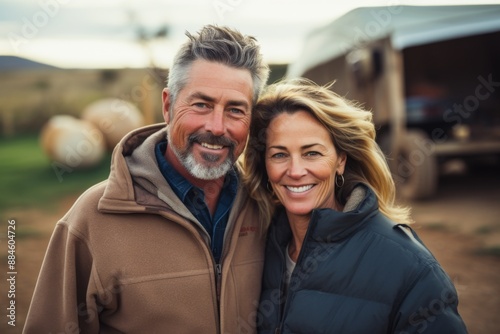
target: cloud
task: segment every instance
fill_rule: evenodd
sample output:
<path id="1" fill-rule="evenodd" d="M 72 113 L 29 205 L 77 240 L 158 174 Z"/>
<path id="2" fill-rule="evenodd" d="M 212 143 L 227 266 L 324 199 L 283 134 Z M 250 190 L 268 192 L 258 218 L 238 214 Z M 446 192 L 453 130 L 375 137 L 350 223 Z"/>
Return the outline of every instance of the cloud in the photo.
<path id="1" fill-rule="evenodd" d="M 168 39 L 152 45 L 153 52 L 158 62 L 165 66 L 170 63 L 171 58 L 179 45 L 185 41 L 184 31 L 195 32 L 206 24 L 228 25 L 237 28 L 243 33 L 256 36 L 261 44 L 266 59 L 271 62 L 290 62 L 297 58 L 307 33 L 317 26 L 326 24 L 337 17 L 358 6 L 375 5 L 390 5 L 408 3 L 419 3 L 419 1 L 377 0 L 354 0 L 339 2 L 328 0 L 147 0 L 140 1 L 124 0 L 23 0 L 3 0 L 0 4 L 0 53 L 22 56 L 32 56 L 36 59 L 48 61 L 54 65 L 76 67 L 86 66 L 91 63 L 101 67 L 114 67 L 118 64 L 135 67 L 148 65 L 138 51 L 137 34 L 139 25 L 149 34 L 167 24 L 169 28 Z M 81 51 L 86 52 L 96 62 L 82 62 Z M 122 50 L 114 54 L 114 59 L 108 55 L 107 46 L 111 49 Z M 451 3 L 458 1 L 436 1 L 432 2 Z M 99 56 L 102 60 L 99 66 Z M 82 49 L 79 45 L 86 45 Z"/>

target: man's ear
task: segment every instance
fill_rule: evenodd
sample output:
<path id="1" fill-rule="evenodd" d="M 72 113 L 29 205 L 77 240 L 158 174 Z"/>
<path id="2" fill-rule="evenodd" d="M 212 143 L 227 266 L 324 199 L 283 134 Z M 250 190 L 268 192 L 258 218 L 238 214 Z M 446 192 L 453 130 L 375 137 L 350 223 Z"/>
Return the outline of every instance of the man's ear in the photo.
<path id="1" fill-rule="evenodd" d="M 170 115 L 169 111 L 170 107 L 170 98 L 171 96 L 169 92 L 168 88 L 164 88 L 162 92 L 162 107 L 163 117 L 165 121 L 166 124 L 168 124 L 170 120 Z"/>

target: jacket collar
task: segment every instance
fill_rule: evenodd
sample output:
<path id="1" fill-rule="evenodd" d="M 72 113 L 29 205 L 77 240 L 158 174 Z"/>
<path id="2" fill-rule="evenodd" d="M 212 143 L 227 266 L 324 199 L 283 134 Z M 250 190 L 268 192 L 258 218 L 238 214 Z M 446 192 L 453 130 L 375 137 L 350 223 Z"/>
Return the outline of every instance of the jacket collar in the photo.
<path id="1" fill-rule="evenodd" d="M 104 192 L 98 204 L 98 209 L 103 212 L 125 213 L 150 211 L 154 208 L 168 210 L 175 207 L 176 213 L 190 220 L 196 220 L 178 197 L 173 192 L 159 170 L 154 153 L 154 146 L 166 137 L 166 125 L 162 123 L 140 128 L 131 132 L 124 137 L 115 148 L 112 155 L 110 172 Z"/>
<path id="2" fill-rule="evenodd" d="M 122 139 L 113 150 L 110 167 L 110 172 L 103 195 L 100 200 L 98 206 L 99 210 L 105 212 L 119 212 L 123 211 L 128 212 L 144 211 L 146 209 L 137 205 L 136 200 L 136 192 L 134 188 L 134 183 L 132 174 L 126 161 L 126 157 L 130 157 L 138 148 L 142 146 L 146 139 L 165 128 L 165 124 L 157 124 L 150 126 L 142 127 L 131 132 Z"/>
<path id="3" fill-rule="evenodd" d="M 341 241 L 361 229 L 365 224 L 369 222 L 371 217 L 378 212 L 378 202 L 376 196 L 371 188 L 365 185 L 360 183 L 354 189 L 345 207 L 348 211 L 341 212 L 331 209 L 317 209 L 313 210 L 306 237 L 309 240 L 328 243 Z M 282 246 L 286 246 L 291 238 L 292 234 L 284 208 L 280 208 L 277 212 L 274 222 L 278 241 Z"/>

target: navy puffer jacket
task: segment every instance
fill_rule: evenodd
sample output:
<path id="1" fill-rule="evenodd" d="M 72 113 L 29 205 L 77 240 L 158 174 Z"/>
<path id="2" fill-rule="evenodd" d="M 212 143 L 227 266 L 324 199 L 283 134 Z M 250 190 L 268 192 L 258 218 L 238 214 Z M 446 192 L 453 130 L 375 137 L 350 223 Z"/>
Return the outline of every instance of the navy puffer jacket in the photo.
<path id="1" fill-rule="evenodd" d="M 257 319 L 260 333 L 402 333 L 467 333 L 465 325 L 457 311 L 458 299 L 453 283 L 433 256 L 408 227 L 396 225 L 379 212 L 377 200 L 373 192 L 363 185 L 365 196 L 353 211 L 339 212 L 329 209 L 314 210 L 307 233 L 287 290 L 284 290 L 285 250 L 292 235 L 284 209 L 278 212 L 269 231 L 263 280 L 263 287 Z"/>

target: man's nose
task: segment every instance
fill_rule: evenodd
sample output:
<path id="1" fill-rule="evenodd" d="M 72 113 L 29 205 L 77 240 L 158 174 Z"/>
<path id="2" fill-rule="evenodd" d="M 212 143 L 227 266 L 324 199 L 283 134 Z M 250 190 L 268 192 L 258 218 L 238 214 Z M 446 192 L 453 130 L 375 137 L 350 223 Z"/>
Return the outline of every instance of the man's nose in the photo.
<path id="1" fill-rule="evenodd" d="M 224 111 L 220 108 L 214 108 L 214 109 L 207 117 L 207 119 L 205 125 L 205 130 L 212 133 L 213 135 L 217 136 L 221 136 L 225 134 L 224 113 Z"/>

